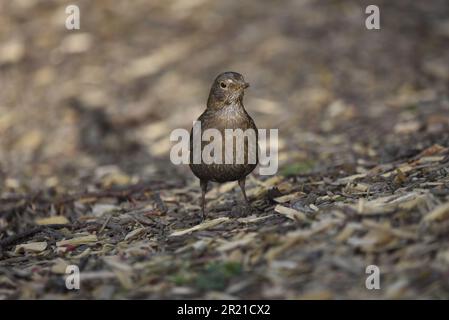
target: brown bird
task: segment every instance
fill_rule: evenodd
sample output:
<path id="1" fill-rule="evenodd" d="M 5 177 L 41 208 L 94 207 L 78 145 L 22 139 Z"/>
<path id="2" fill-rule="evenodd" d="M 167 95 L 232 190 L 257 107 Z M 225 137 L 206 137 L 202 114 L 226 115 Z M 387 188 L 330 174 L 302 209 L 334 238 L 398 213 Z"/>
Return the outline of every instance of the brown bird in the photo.
<path id="1" fill-rule="evenodd" d="M 245 184 L 246 176 L 252 172 L 258 163 L 257 128 L 253 120 L 246 111 L 243 104 L 244 90 L 250 86 L 244 79 L 241 74 L 234 72 L 225 72 L 217 76 L 212 85 L 208 99 L 206 109 L 197 120 L 201 122 L 201 135 L 205 129 L 216 129 L 221 133 L 222 139 L 222 162 L 218 164 L 215 163 L 209 164 L 204 163 L 201 156 L 201 162 L 197 164 L 193 163 L 194 150 L 193 143 L 193 127 L 190 136 L 190 167 L 195 176 L 199 178 L 202 192 L 201 204 L 203 221 L 205 218 L 205 196 L 209 180 L 210 181 L 221 183 L 231 181 L 238 181 L 240 187 L 246 202 L 249 204 L 245 189 Z M 255 145 L 248 145 L 250 138 L 242 140 L 245 141 L 239 145 L 236 138 L 233 137 L 232 164 L 225 164 L 225 129 L 240 129 L 244 131 L 248 129 L 253 129 L 255 137 L 251 143 L 255 143 Z M 236 163 L 236 148 L 242 148 L 244 158 L 244 162 Z M 208 142 L 203 141 L 201 144 L 201 153 Z M 252 162 L 250 159 L 256 159 Z"/>

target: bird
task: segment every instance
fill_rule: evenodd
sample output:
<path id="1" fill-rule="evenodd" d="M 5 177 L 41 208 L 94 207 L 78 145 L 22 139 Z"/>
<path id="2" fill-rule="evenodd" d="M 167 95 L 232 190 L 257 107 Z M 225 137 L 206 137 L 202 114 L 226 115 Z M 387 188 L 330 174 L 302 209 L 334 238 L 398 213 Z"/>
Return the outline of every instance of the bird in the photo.
<path id="1" fill-rule="evenodd" d="M 236 72 L 228 71 L 218 75 L 213 82 L 210 91 L 205 111 L 201 114 L 197 120 L 201 125 L 201 133 L 207 129 L 215 129 L 219 131 L 224 138 L 226 129 L 240 129 L 244 131 L 248 129 L 252 129 L 255 137 L 252 141 L 255 145 L 249 145 L 250 139 L 245 139 L 243 145 L 238 146 L 234 137 L 233 144 L 233 162 L 230 164 L 225 163 L 225 143 L 222 141 L 222 163 L 204 164 L 202 156 L 200 163 L 194 163 L 193 158 L 193 127 L 190 134 L 190 160 L 189 165 L 192 172 L 200 181 L 201 193 L 201 206 L 202 220 L 206 220 L 205 209 L 205 196 L 209 181 L 221 183 L 237 180 L 246 203 L 251 206 L 245 191 L 245 187 L 246 177 L 256 168 L 258 161 L 258 133 L 256 125 L 254 121 L 245 109 L 243 102 L 244 92 L 249 86 L 242 75 Z M 244 162 L 236 163 L 236 148 L 243 147 Z M 201 143 L 201 153 L 206 144 L 203 140 Z M 248 159 L 256 159 L 253 161 Z"/>

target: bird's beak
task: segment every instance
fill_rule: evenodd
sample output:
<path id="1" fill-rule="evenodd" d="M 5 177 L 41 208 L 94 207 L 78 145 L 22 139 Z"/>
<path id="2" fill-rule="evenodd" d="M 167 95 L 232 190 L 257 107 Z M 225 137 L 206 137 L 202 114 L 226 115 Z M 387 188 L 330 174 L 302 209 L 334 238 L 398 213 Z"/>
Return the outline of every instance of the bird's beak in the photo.
<path id="1" fill-rule="evenodd" d="M 248 82 L 247 83 L 246 81 L 243 85 L 244 90 L 245 89 L 251 86 L 250 85 Z"/>

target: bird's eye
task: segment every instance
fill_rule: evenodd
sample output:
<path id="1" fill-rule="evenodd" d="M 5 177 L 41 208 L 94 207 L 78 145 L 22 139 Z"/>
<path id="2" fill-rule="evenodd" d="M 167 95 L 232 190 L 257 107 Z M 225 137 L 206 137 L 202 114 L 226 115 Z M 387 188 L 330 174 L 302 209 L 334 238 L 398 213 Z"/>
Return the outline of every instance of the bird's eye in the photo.
<path id="1" fill-rule="evenodd" d="M 227 87 L 226 83 L 222 82 L 220 84 L 221 88 L 226 88 Z"/>

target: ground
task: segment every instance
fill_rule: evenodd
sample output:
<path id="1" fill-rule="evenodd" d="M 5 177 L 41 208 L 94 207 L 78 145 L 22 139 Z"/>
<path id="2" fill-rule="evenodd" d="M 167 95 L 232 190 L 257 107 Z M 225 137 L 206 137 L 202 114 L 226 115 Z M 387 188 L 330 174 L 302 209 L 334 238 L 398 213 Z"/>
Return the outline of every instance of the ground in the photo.
<path id="1" fill-rule="evenodd" d="M 0 298 L 7 299 L 231 298 L 294 299 L 449 298 L 449 63 L 449 7 L 446 1 L 375 1 L 381 12 L 381 30 L 366 30 L 364 8 L 374 1 L 220 1 L 76 1 L 81 11 L 81 30 L 65 30 L 65 7 L 73 2 L 55 1 L 15 1 L 0 3 L 0 285 Z M 200 221 L 200 185 L 187 166 L 174 166 L 169 159 L 171 130 L 189 127 L 203 110 L 213 77 L 227 69 L 242 73 L 251 85 L 245 96 L 245 106 L 260 128 L 279 128 L 279 171 L 273 176 L 250 175 L 246 186 L 253 209 L 246 207 L 236 183 L 216 185 L 207 193 L 207 221 Z M 65 283 L 67 265 L 77 265 L 81 272 L 81 290 L 67 290 Z M 367 266 L 376 265 L 380 271 L 380 290 L 366 289 Z"/>

